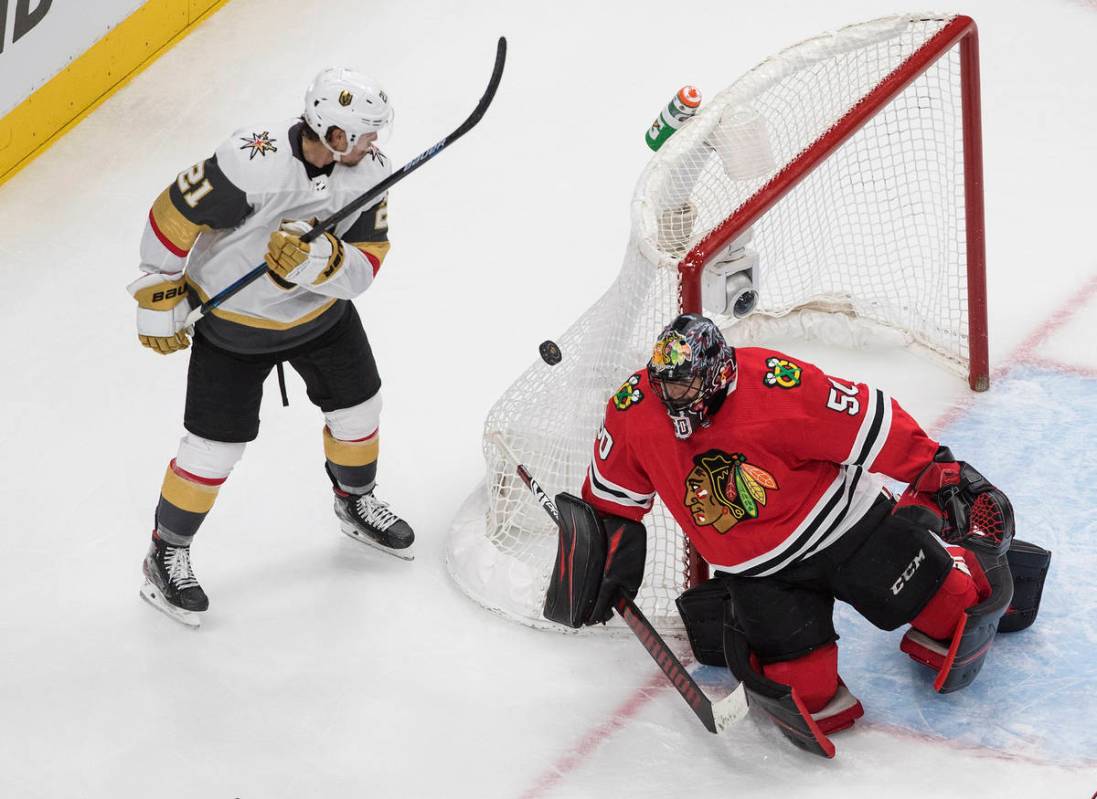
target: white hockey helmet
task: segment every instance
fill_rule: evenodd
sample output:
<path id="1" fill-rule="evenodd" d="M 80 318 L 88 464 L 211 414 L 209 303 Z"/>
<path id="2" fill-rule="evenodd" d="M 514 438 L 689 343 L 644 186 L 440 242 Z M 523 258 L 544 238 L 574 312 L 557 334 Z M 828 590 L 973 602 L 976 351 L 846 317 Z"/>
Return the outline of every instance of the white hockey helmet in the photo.
<path id="1" fill-rule="evenodd" d="M 350 69 L 334 67 L 322 70 L 306 90 L 304 119 L 311 129 L 317 133 L 325 146 L 337 156 L 346 155 L 354 148 L 360 136 L 372 131 L 380 131 L 391 123 L 393 116 L 393 109 L 386 94 L 377 81 Z M 345 132 L 348 142 L 347 149 L 341 152 L 334 149 L 326 138 L 331 127 L 338 127 Z"/>

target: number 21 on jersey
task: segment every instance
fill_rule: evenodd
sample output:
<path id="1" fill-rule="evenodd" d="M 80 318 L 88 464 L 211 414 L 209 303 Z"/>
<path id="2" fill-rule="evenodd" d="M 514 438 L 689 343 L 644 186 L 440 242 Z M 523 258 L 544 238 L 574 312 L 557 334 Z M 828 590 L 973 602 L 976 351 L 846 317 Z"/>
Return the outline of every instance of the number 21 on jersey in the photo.
<path id="1" fill-rule="evenodd" d="M 212 183 L 204 176 L 205 162 L 200 162 L 187 170 L 180 173 L 177 179 L 177 186 L 185 202 L 192 208 L 196 208 L 199 202 L 213 190 Z"/>

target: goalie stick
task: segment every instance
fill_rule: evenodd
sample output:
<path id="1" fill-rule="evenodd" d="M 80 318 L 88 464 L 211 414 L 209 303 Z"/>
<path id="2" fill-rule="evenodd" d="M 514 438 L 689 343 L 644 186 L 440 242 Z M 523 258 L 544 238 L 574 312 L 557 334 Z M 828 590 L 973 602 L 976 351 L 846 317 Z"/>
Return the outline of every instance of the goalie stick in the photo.
<path id="1" fill-rule="evenodd" d="M 318 222 L 301 237 L 302 242 L 309 243 L 384 193 L 391 187 L 420 167 L 470 130 L 480 121 L 492 101 L 501 80 L 506 58 L 506 37 L 499 37 L 494 66 L 487 88 L 470 116 L 455 130 L 339 210 L 327 218 Z M 265 261 L 190 312 L 186 320 L 186 326 L 191 326 L 212 310 L 267 273 L 268 265 Z"/>
<path id="2" fill-rule="evenodd" d="M 716 702 L 710 700 L 632 599 L 619 594 L 614 603 L 615 609 L 709 732 L 719 734 L 746 715 L 748 709 L 744 685 L 740 682 L 728 696 Z M 497 432 L 490 435 L 493 442 L 514 466 L 518 475 L 539 504 L 559 527 L 563 521 L 555 504 Z"/>

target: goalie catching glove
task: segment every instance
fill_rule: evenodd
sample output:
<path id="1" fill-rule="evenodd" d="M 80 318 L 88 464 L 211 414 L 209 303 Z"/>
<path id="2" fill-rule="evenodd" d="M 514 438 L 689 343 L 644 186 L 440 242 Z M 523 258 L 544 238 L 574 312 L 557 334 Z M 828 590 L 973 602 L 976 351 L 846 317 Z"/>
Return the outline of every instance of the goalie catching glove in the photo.
<path id="1" fill-rule="evenodd" d="M 279 229 L 273 232 L 269 240 L 266 261 L 270 270 L 285 281 L 305 286 L 321 284 L 331 278 L 344 265 L 345 255 L 343 242 L 331 233 L 325 232 L 311 242 L 305 242 L 301 239 L 314 225 L 301 220 L 283 221 Z"/>
<path id="2" fill-rule="evenodd" d="M 190 309 L 183 272 L 146 274 L 129 284 L 126 288 L 138 302 L 137 319 L 138 338 L 141 344 L 159 354 L 167 354 L 187 348 L 190 343 L 186 330 L 186 319 Z"/>
<path id="3" fill-rule="evenodd" d="M 948 543 L 996 554 L 1005 554 L 1014 536 L 1014 516 L 1012 507 L 1006 495 L 966 462 L 956 461 L 947 447 L 941 446 L 932 462 L 911 482 L 898 501 L 894 512 L 913 522 L 928 527 Z"/>
<path id="4" fill-rule="evenodd" d="M 573 628 L 607 622 L 611 618 L 618 597 L 635 598 L 643 578 L 646 555 L 646 532 L 642 523 L 610 515 L 602 517 L 588 503 L 567 493 L 559 493 L 554 500 L 560 515 L 558 550 L 542 614 L 546 619 Z"/>

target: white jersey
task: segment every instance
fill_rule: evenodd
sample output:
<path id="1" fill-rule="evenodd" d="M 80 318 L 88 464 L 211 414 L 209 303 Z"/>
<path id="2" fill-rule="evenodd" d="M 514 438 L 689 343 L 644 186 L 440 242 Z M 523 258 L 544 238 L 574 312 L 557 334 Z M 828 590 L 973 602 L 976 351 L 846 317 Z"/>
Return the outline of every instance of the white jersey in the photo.
<path id="1" fill-rule="evenodd" d="M 142 270 L 171 273 L 185 270 L 192 306 L 205 301 L 263 262 L 270 236 L 284 220 L 326 218 L 392 174 L 390 160 L 376 149 L 354 167 L 336 163 L 320 170 L 305 161 L 301 152 L 302 121 L 293 120 L 276 125 L 263 125 L 238 129 L 210 158 L 181 173 L 153 204 L 141 244 Z M 345 257 L 337 272 L 320 285 L 298 286 L 269 273 L 240 291 L 200 321 L 199 330 L 218 346 L 238 352 L 270 352 L 294 346 L 322 333 L 342 317 L 345 302 L 368 289 L 387 252 L 387 197 L 381 197 L 337 226 L 334 233 L 347 244 Z"/>

